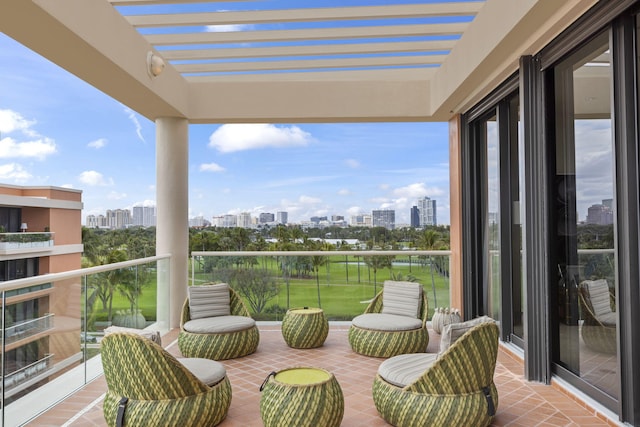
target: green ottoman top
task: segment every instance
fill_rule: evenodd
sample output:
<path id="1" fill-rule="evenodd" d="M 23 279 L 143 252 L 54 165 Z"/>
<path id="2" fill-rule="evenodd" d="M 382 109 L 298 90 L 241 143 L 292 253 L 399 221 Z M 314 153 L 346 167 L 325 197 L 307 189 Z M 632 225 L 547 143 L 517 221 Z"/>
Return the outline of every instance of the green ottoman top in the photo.
<path id="1" fill-rule="evenodd" d="M 315 314 L 323 312 L 324 311 L 320 308 L 310 308 L 306 307 L 308 308 L 297 308 L 291 309 L 288 311 L 292 314 L 304 314 L 306 313 L 311 314 Z"/>
<path id="2" fill-rule="evenodd" d="M 319 384 L 330 380 L 331 374 L 327 371 L 319 368 L 303 367 L 293 368 L 282 370 L 275 375 L 275 380 L 281 383 L 292 385 L 308 385 Z"/>

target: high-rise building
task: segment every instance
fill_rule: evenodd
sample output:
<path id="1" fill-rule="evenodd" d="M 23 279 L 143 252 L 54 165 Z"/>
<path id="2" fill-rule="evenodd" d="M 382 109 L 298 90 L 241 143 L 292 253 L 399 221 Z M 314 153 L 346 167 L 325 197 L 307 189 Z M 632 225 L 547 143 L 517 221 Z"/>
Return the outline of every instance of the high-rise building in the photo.
<path id="1" fill-rule="evenodd" d="M 229 228 L 236 227 L 237 225 L 237 215 L 226 214 L 223 216 L 222 227 Z"/>
<path id="2" fill-rule="evenodd" d="M 611 225 L 614 221 L 613 215 L 613 211 L 607 206 L 603 204 L 594 204 L 588 208 L 588 211 L 586 219 L 586 224 L 607 225 Z"/>
<path id="3" fill-rule="evenodd" d="M 383 227 L 392 230 L 395 228 L 395 210 L 372 210 L 372 221 L 374 227 Z"/>
<path id="4" fill-rule="evenodd" d="M 288 222 L 288 212 L 284 211 L 281 211 L 276 213 L 276 222 L 280 224 L 287 224 Z"/>
<path id="5" fill-rule="evenodd" d="M 371 227 L 372 225 L 372 216 L 369 214 L 362 214 L 358 215 L 352 215 L 350 219 L 351 220 L 350 225 L 356 227 Z"/>
<path id="6" fill-rule="evenodd" d="M 155 206 L 134 206 L 132 210 L 132 226 L 139 226 L 148 227 L 156 225 L 156 211 Z"/>
<path id="7" fill-rule="evenodd" d="M 120 229 L 128 227 L 132 224 L 131 214 L 128 209 L 117 209 L 113 210 L 107 210 L 106 213 L 107 226 L 112 229 Z"/>
<path id="8" fill-rule="evenodd" d="M 260 213 L 259 216 L 259 223 L 262 224 L 270 223 L 274 222 L 275 218 L 274 214 L 272 213 Z"/>
<path id="9" fill-rule="evenodd" d="M 426 196 L 422 198 L 417 200 L 417 206 L 419 214 L 419 223 L 421 227 L 429 226 L 433 226 L 437 225 L 436 210 L 436 200 L 433 200 Z"/>
<path id="10" fill-rule="evenodd" d="M 5 311 L 4 340 L 4 398 L 7 403 L 32 386 L 48 381 L 50 376 L 60 374 L 60 369 L 51 369 L 55 366 L 75 367 L 82 359 L 79 352 L 82 323 L 80 319 L 81 291 L 80 283 L 76 281 L 61 280 L 55 282 L 23 289 L 18 293 L 9 291 L 2 307 Z M 83 250 L 81 228 L 82 193 L 78 190 L 54 187 L 24 187 L 0 185 L 0 228 L 4 238 L 0 243 L 0 282 L 46 274 L 80 269 Z M 26 231 L 19 241 L 8 237 Z"/>
<path id="11" fill-rule="evenodd" d="M 249 212 L 243 212 L 237 215 L 237 225 L 238 227 L 247 228 L 251 228 L 252 226 L 252 220 L 251 216 Z"/>
<path id="12" fill-rule="evenodd" d="M 416 228 L 420 227 L 420 223 L 419 210 L 417 206 L 413 206 L 410 211 L 410 225 L 411 227 Z"/>

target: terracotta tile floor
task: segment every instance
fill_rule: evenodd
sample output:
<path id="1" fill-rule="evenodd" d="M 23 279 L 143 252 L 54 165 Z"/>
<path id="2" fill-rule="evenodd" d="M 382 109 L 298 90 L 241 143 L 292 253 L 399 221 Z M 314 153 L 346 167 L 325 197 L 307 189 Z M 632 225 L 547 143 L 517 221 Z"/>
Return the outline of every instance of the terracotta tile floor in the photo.
<path id="1" fill-rule="evenodd" d="M 363 426 L 371 427 L 388 425 L 379 416 L 374 406 L 371 394 L 371 385 L 381 359 L 371 358 L 355 354 L 350 349 L 347 338 L 348 324 L 332 324 L 329 335 L 323 347 L 316 349 L 298 350 L 287 347 L 281 335 L 280 325 L 260 325 L 261 339 L 257 352 L 247 357 L 224 362 L 233 390 L 233 398 L 227 418 L 221 423 L 220 427 L 241 427 L 262 426 L 259 412 L 260 384 L 270 372 L 293 366 L 316 366 L 332 371 L 342 387 L 345 400 L 345 410 L 342 426 L 354 427 Z M 561 391 L 559 386 L 549 386 L 523 381 L 523 363 L 504 347 L 500 349 L 495 376 L 495 380 L 500 396 L 498 412 L 492 426 L 615 426 L 619 424 Z M 101 377 L 27 425 L 32 426 L 107 426 L 102 415 L 101 397 L 107 388 Z M 163 337 L 163 342 L 173 354 L 179 355 L 176 342 L 177 330 Z M 432 332 L 428 351 L 437 351 L 439 336 Z"/>

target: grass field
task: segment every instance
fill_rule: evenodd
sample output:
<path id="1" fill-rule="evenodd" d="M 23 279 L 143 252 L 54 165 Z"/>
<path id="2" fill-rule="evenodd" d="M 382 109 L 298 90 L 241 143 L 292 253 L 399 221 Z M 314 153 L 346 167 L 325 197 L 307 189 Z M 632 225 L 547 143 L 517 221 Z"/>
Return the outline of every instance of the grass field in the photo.
<path id="1" fill-rule="evenodd" d="M 368 303 L 382 288 L 382 283 L 394 276 L 404 280 L 413 275 L 423 286 L 428 299 L 430 317 L 436 307 L 449 307 L 449 279 L 433 269 L 433 274 L 429 263 L 419 264 L 417 259 L 413 258 L 410 265 L 408 257 L 402 259 L 396 258 L 391 269 L 378 270 L 376 274 L 360 258 L 359 263 L 356 257 L 332 256 L 328 265 L 321 266 L 318 273 L 321 306 L 330 320 L 349 320 L 362 313 Z M 278 290 L 278 295 L 269 301 L 262 313 L 251 313 L 258 320 L 281 320 L 283 312 L 289 307 L 318 306 L 318 288 L 315 273 L 303 278 L 292 277 L 289 281 L 288 299 L 285 281 L 280 274 L 276 260 L 272 257 L 259 258 L 257 265 L 253 267 L 275 277 Z M 147 320 L 155 320 L 156 294 L 156 280 L 154 276 L 150 282 L 144 286 L 137 305 Z M 203 273 L 203 262 L 196 262 L 195 283 L 202 284 L 212 280 L 212 273 Z M 128 302 L 122 295 L 114 295 L 113 312 L 129 308 Z M 94 308 L 97 320 L 106 320 L 107 314 L 97 302 Z M 447 262 L 446 258 L 440 262 Z"/>

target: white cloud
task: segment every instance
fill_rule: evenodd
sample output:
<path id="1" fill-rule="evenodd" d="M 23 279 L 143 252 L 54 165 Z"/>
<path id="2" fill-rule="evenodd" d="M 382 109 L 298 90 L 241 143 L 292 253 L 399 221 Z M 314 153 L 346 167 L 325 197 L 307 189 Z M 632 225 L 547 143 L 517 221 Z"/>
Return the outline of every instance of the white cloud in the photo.
<path id="1" fill-rule="evenodd" d="M 142 127 L 134 111 L 128 108 L 125 108 L 124 110 L 130 120 L 134 125 L 136 130 L 136 133 L 138 137 L 141 141 L 146 143 L 146 142 L 142 134 Z"/>
<path id="2" fill-rule="evenodd" d="M 205 32 L 223 32 L 244 31 L 250 29 L 250 26 L 246 25 L 240 25 L 238 24 L 234 25 L 231 24 L 227 25 L 209 25 L 205 26 Z"/>
<path id="3" fill-rule="evenodd" d="M 312 135 L 296 126 L 284 127 L 280 127 L 270 124 L 225 124 L 216 129 L 211 135 L 209 139 L 209 147 L 214 148 L 222 153 L 271 147 L 276 148 L 280 148 L 298 146 L 305 146 L 313 141 Z"/>
<path id="4" fill-rule="evenodd" d="M 350 168 L 355 169 L 360 167 L 360 163 L 358 160 L 354 159 L 346 159 L 345 162 L 346 166 Z"/>
<path id="5" fill-rule="evenodd" d="M 0 109 L 0 133 L 8 134 L 13 132 L 17 130 L 24 131 L 28 131 L 33 124 L 37 123 L 34 121 L 30 121 L 26 119 L 18 113 L 11 110 L 5 109 Z"/>
<path id="6" fill-rule="evenodd" d="M 400 197 L 415 199 L 421 198 L 426 196 L 432 198 L 443 195 L 444 191 L 440 188 L 436 187 L 428 187 L 423 183 L 414 183 L 407 186 L 394 189 L 393 194 Z"/>
<path id="7" fill-rule="evenodd" d="M 115 191 L 111 191 L 107 196 L 108 199 L 111 200 L 121 200 L 126 198 L 128 194 L 124 193 L 120 193 Z"/>
<path id="8" fill-rule="evenodd" d="M 74 188 L 73 184 L 72 184 L 66 183 L 68 184 L 62 184 L 61 187 L 64 188 L 72 189 Z"/>
<path id="9" fill-rule="evenodd" d="M 298 198 L 299 203 L 307 205 L 312 204 L 317 204 L 322 202 L 322 200 L 321 199 L 309 196 L 308 196 L 303 195 Z"/>
<path id="10" fill-rule="evenodd" d="M 377 186 L 382 190 L 387 190 L 391 187 L 390 186 L 389 184 L 384 184 L 384 183 Z"/>
<path id="11" fill-rule="evenodd" d="M 93 186 L 106 186 L 114 184 L 112 179 L 107 179 L 100 173 L 96 171 L 83 171 L 78 178 L 80 182 L 86 185 Z"/>
<path id="12" fill-rule="evenodd" d="M 349 216 L 360 215 L 362 212 L 362 208 L 358 206 L 352 206 L 354 207 L 350 207 L 346 210 Z"/>
<path id="13" fill-rule="evenodd" d="M 55 142 L 48 138 L 44 137 L 38 140 L 22 142 L 18 142 L 8 136 L 0 141 L 0 158 L 35 158 L 39 160 L 44 160 L 49 155 L 53 154 L 57 151 Z"/>
<path id="14" fill-rule="evenodd" d="M 23 168 L 20 164 L 14 163 L 10 163 L 8 164 L 0 165 L 0 179 L 13 181 L 19 183 L 23 183 L 32 178 L 32 175 Z"/>
<path id="15" fill-rule="evenodd" d="M 340 189 L 337 194 L 343 196 L 348 196 L 352 194 L 350 190 L 346 189 Z"/>
<path id="16" fill-rule="evenodd" d="M 92 141 L 88 143 L 88 147 L 98 149 L 102 148 L 107 145 L 107 139 L 103 138 L 99 138 L 99 139 Z"/>
<path id="17" fill-rule="evenodd" d="M 201 164 L 200 167 L 200 171 L 205 172 L 223 172 L 227 169 L 215 163 L 209 163 L 207 164 Z"/>

